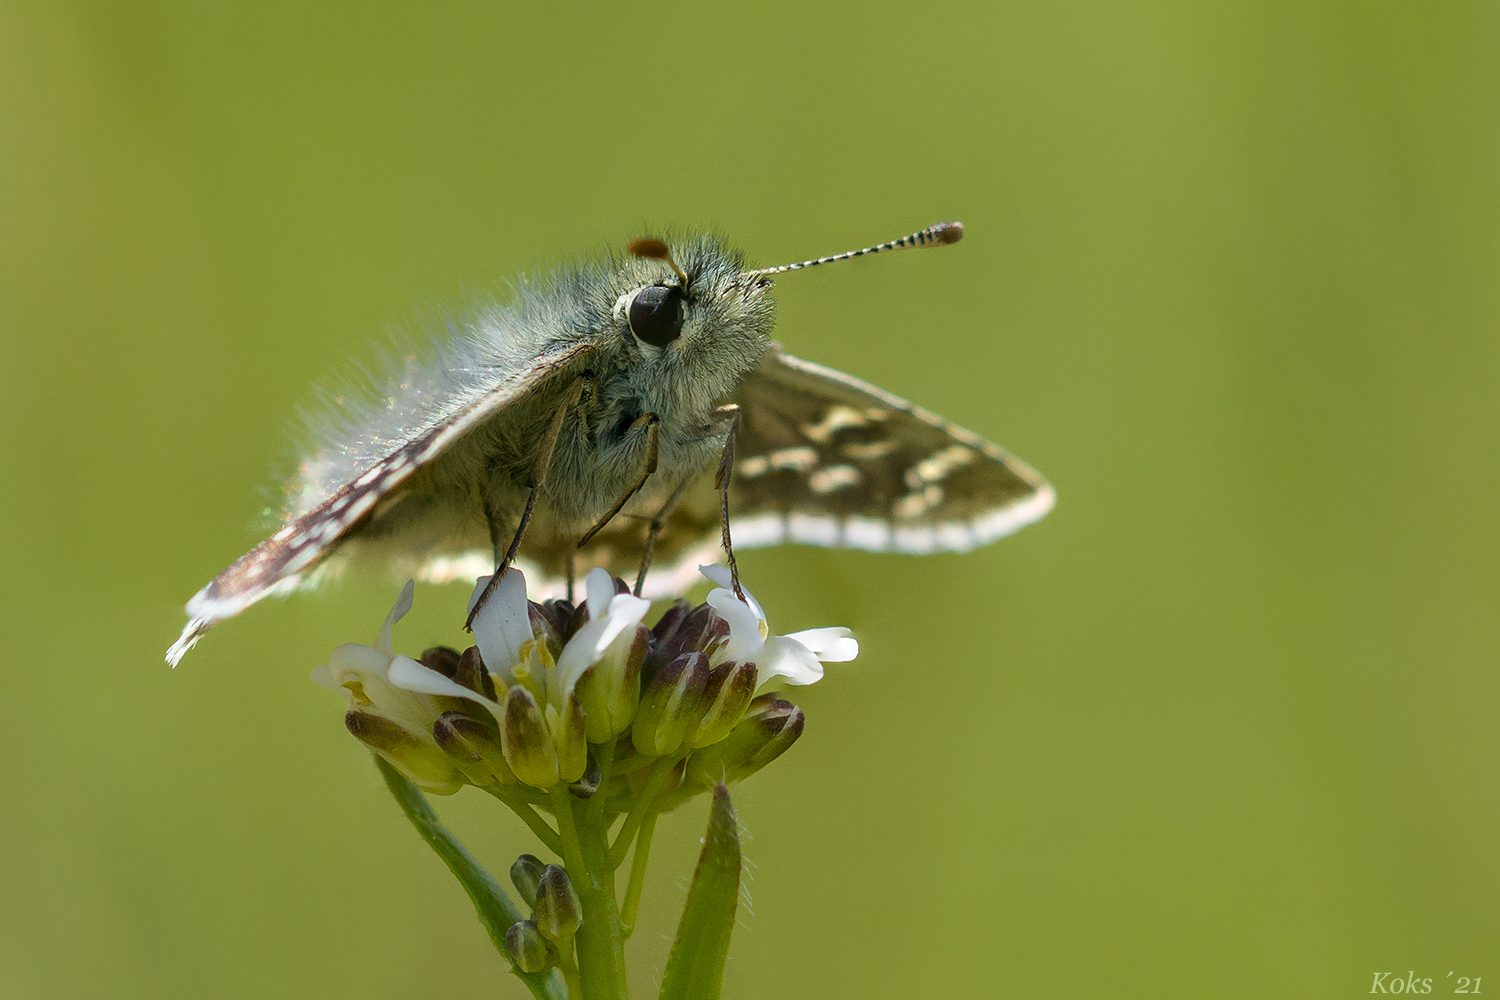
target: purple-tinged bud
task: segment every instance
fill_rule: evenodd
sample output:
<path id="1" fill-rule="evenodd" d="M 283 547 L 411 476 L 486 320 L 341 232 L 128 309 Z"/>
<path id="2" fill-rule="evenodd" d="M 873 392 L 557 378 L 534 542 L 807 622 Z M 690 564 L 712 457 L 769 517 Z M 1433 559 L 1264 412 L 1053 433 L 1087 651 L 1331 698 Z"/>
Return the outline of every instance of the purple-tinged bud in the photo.
<path id="1" fill-rule="evenodd" d="M 537 973 L 547 968 L 551 960 L 549 951 L 534 922 L 530 920 L 514 923 L 506 932 L 506 947 L 512 960 L 521 971 L 527 973 Z"/>
<path id="2" fill-rule="evenodd" d="M 693 748 L 701 748 L 718 742 L 728 736 L 750 705 L 757 683 L 757 669 L 753 663 L 725 662 L 710 672 L 700 700 L 696 727 L 687 738 Z"/>
<path id="3" fill-rule="evenodd" d="M 666 664 L 690 650 L 702 650 L 704 641 L 717 617 L 712 608 L 705 604 L 686 611 L 678 624 L 670 633 L 659 638 L 654 658 L 658 664 Z"/>
<path id="4" fill-rule="evenodd" d="M 433 736 L 439 747 L 455 761 L 472 783 L 477 785 L 514 784 L 516 778 L 505 760 L 499 731 L 489 724 L 458 711 L 444 712 L 434 723 Z"/>
<path id="5" fill-rule="evenodd" d="M 557 751 L 545 719 L 533 696 L 524 686 L 516 685 L 508 691 L 504 704 L 504 718 L 501 730 L 501 741 L 504 757 L 511 770 L 521 781 L 538 788 L 547 789 L 557 784 L 560 780 Z"/>
<path id="6" fill-rule="evenodd" d="M 513 884 L 528 908 L 533 908 L 536 902 L 545 865 L 539 858 L 529 854 L 521 854 L 510 867 L 510 876 Z"/>
<path id="7" fill-rule="evenodd" d="M 688 760 L 688 772 L 694 783 L 709 784 L 741 780 L 768 764 L 787 750 L 801 736 L 806 719 L 798 707 L 773 695 L 766 695 L 753 701 L 740 721 L 724 740 L 696 751 Z"/>
<path id="8" fill-rule="evenodd" d="M 492 700 L 496 699 L 495 685 L 489 671 L 485 668 L 478 646 L 471 646 L 461 654 L 453 680 L 465 688 Z"/>
<path id="9" fill-rule="evenodd" d="M 458 767 L 432 742 L 381 715 L 351 709 L 345 716 L 346 729 L 355 737 L 424 789 L 444 794 L 455 792 L 467 779 Z"/>
<path id="10" fill-rule="evenodd" d="M 695 711 L 709 674 L 708 658 L 699 652 L 690 651 L 674 659 L 658 672 L 642 695 L 632 728 L 632 741 L 637 751 L 648 757 L 658 757 L 675 751 L 682 743 L 690 726 L 696 722 Z"/>
<path id="11" fill-rule="evenodd" d="M 635 714 L 640 692 L 640 674 L 646 655 L 650 632 L 639 624 L 629 645 L 619 638 L 606 650 L 599 662 L 585 670 L 575 686 L 574 696 L 585 710 L 588 742 L 603 743 L 629 730 Z"/>
<path id="12" fill-rule="evenodd" d="M 661 616 L 652 628 L 652 642 L 654 650 L 661 650 L 666 644 L 671 642 L 676 633 L 693 609 L 693 605 L 687 599 L 679 598 Z"/>
<path id="13" fill-rule="evenodd" d="M 564 869 L 557 865 L 547 865 L 543 872 L 536 899 L 536 925 L 539 932 L 549 940 L 560 943 L 571 937 L 578 929 L 582 921 L 581 903 Z"/>
<path id="14" fill-rule="evenodd" d="M 573 608 L 564 629 L 565 640 L 570 640 L 584 624 L 591 619 L 586 601 Z"/>
<path id="15" fill-rule="evenodd" d="M 419 660 L 423 665 L 451 679 L 456 675 L 461 654 L 455 649 L 445 646 L 435 646 L 429 648 L 422 653 Z"/>
<path id="16" fill-rule="evenodd" d="M 554 661 L 562 649 L 563 641 L 559 624 L 554 615 L 550 614 L 546 606 L 528 602 L 529 623 L 534 638 L 543 643 Z"/>
<path id="17" fill-rule="evenodd" d="M 569 786 L 569 793 L 578 799 L 589 799 L 596 793 L 602 778 L 602 770 L 597 761 L 590 756 L 587 767 L 583 775 Z"/>
<path id="18" fill-rule="evenodd" d="M 535 635 L 538 615 L 545 619 L 552 634 L 556 635 L 560 643 L 567 641 L 566 627 L 572 616 L 574 605 L 566 600 L 550 600 L 540 604 L 529 603 L 527 608 Z"/>

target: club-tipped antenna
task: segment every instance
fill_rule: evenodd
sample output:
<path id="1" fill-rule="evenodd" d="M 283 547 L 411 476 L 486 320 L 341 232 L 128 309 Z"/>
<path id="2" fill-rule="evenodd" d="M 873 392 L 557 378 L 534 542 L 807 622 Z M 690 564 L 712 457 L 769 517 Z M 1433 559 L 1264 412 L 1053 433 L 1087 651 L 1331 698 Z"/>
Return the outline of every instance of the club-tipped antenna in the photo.
<path id="1" fill-rule="evenodd" d="M 795 263 L 745 272 L 749 276 L 769 275 L 806 268 L 857 257 L 913 247 L 942 246 L 958 242 L 964 236 L 964 225 L 957 221 L 938 223 L 899 239 L 856 250 Z"/>
<path id="2" fill-rule="evenodd" d="M 682 287 L 686 288 L 689 283 L 689 278 L 672 256 L 669 245 L 663 240 L 655 237 L 644 237 L 632 241 L 627 249 L 630 254 L 637 257 L 662 261 L 668 264 L 682 282 Z"/>

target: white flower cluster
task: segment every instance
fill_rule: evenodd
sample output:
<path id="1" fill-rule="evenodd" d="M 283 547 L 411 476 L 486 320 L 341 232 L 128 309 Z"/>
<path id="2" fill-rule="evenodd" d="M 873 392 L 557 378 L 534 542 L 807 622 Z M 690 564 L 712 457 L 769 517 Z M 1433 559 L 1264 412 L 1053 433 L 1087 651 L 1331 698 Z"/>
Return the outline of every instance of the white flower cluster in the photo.
<path id="1" fill-rule="evenodd" d="M 446 794 L 466 785 L 544 789 L 581 780 L 589 767 L 590 747 L 609 748 L 609 759 L 624 761 L 613 777 L 625 788 L 629 773 L 669 755 L 686 762 L 681 773 L 715 781 L 743 777 L 786 749 L 802 730 L 802 713 L 786 702 L 754 692 L 778 677 L 798 686 L 820 680 L 824 663 L 853 660 L 859 647 L 846 628 L 822 628 L 781 636 L 771 634 L 762 608 L 747 591 L 743 602 L 733 593 L 727 566 L 708 566 L 701 572 L 718 585 L 696 609 L 681 601 L 649 629 L 643 623 L 651 603 L 630 595 L 601 569 L 589 573 L 585 605 L 528 602 L 523 574 L 512 568 L 473 622 L 476 647 L 464 652 L 436 647 L 417 659 L 393 652 L 391 629 L 412 607 L 413 585 L 407 583 L 373 645 L 344 644 L 312 675 L 317 682 L 344 694 L 350 705 L 345 719 L 350 731 L 419 786 Z M 489 580 L 481 578 L 470 599 L 471 607 Z"/>

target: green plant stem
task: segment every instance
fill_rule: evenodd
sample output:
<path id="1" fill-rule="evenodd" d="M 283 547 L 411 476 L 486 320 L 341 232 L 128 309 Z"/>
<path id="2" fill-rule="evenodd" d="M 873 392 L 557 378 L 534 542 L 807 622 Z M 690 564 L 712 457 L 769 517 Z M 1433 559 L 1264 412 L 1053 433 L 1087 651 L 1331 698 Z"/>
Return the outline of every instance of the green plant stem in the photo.
<path id="1" fill-rule="evenodd" d="M 659 814 L 653 810 L 647 814 L 641 825 L 632 860 L 632 865 L 621 917 L 624 936 L 628 939 L 633 933 L 643 886 L 645 873 L 655 827 Z"/>
<path id="2" fill-rule="evenodd" d="M 562 843 L 558 833 L 540 816 L 530 804 L 513 799 L 503 792 L 487 786 L 486 791 L 509 807 L 532 830 L 547 849 L 560 856 L 562 855 Z"/>
<path id="3" fill-rule="evenodd" d="M 427 844 L 446 865 L 470 897 L 480 921 L 498 951 L 510 961 L 505 942 L 506 929 L 526 917 L 499 884 L 440 822 L 419 789 L 378 755 L 374 755 L 378 769 L 404 814 Z M 524 973 L 512 963 L 512 971 L 539 1000 L 573 1000 L 564 994 L 562 981 L 545 973 Z"/>
<path id="4" fill-rule="evenodd" d="M 583 911 L 583 918 L 575 938 L 578 960 L 580 1000 L 629 1000 L 623 949 L 624 938 L 614 890 L 614 867 L 610 864 L 607 830 L 602 823 L 587 823 L 588 811 L 582 802 L 577 803 L 564 785 L 552 789 L 553 806 L 557 816 L 562 848 L 561 854 Z"/>
<path id="5" fill-rule="evenodd" d="M 560 948 L 558 958 L 558 968 L 562 975 L 568 991 L 569 998 L 583 997 L 583 992 L 579 977 L 578 967 L 573 956 L 573 943 L 570 939 L 566 948 Z"/>
<path id="6" fill-rule="evenodd" d="M 618 868 L 623 862 L 631 842 L 645 816 L 650 810 L 652 802 L 678 763 L 679 758 L 670 756 L 658 760 L 620 829 L 614 844 L 609 849 L 609 860 L 612 868 Z"/>

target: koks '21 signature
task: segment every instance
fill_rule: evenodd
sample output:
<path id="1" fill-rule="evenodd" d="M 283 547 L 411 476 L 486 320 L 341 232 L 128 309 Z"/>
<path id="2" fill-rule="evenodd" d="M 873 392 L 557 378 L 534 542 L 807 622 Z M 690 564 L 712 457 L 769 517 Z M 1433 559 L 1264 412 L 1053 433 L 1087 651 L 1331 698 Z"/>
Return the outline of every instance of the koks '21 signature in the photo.
<path id="1" fill-rule="evenodd" d="M 1370 993 L 1394 994 L 1427 994 L 1433 992 L 1433 980 L 1429 978 L 1417 978 L 1415 972 L 1411 970 L 1403 980 L 1398 973 L 1388 972 L 1375 972 L 1373 984 Z M 1452 992 L 1460 994 L 1480 993 L 1481 977 L 1472 978 L 1464 976 L 1453 980 L 1455 987 Z M 1444 978 L 1451 979 L 1455 975 L 1451 970 Z"/>

